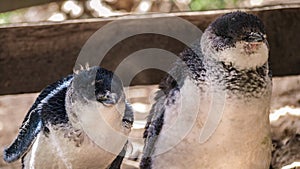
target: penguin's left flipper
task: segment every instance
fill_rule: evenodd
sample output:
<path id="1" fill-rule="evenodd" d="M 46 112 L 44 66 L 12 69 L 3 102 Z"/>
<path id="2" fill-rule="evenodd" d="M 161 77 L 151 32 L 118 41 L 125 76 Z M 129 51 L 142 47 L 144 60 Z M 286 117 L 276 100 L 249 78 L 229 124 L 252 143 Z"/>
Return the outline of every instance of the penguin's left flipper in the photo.
<path id="1" fill-rule="evenodd" d="M 123 161 L 124 157 L 126 153 L 126 151 L 127 143 L 126 143 L 123 148 L 119 154 L 114 160 L 111 164 L 108 169 L 120 169 L 121 167 L 121 165 Z"/>
<path id="2" fill-rule="evenodd" d="M 14 141 L 9 147 L 4 150 L 3 159 L 7 162 L 13 162 L 17 160 L 25 154 L 30 148 L 39 132 L 41 131 L 42 127 L 42 121 L 41 116 L 38 109 L 35 109 L 30 112 L 28 117 L 26 121 L 23 124 L 19 131 L 19 133 L 17 137 Z"/>

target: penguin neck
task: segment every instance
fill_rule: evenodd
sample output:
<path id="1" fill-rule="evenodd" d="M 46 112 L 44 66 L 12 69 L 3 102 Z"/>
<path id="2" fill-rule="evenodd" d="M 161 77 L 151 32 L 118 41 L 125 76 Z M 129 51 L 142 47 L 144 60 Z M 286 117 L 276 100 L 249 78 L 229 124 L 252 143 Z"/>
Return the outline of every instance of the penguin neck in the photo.
<path id="1" fill-rule="evenodd" d="M 256 68 L 240 70 L 236 68 L 231 64 L 225 64 L 224 62 L 218 61 L 213 58 L 209 57 L 204 57 L 203 62 L 206 71 L 205 82 L 210 85 L 215 86 L 222 90 L 227 91 L 227 92 L 238 96 L 253 97 L 257 98 L 269 93 L 270 88 L 271 84 L 271 78 L 269 72 L 268 63 Z"/>

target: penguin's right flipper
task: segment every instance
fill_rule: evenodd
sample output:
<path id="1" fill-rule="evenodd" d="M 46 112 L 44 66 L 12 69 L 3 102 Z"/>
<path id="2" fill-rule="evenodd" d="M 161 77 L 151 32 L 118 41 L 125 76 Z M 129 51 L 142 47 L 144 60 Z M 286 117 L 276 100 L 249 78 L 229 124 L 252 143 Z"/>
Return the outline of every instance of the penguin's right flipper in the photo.
<path id="1" fill-rule="evenodd" d="M 58 106 L 64 106 L 64 95 L 67 87 L 74 76 L 70 75 L 60 80 L 59 80 L 43 89 L 28 112 L 24 119 L 18 135 L 14 141 L 9 147 L 4 150 L 4 155 L 3 159 L 7 162 L 12 162 L 17 160 L 26 154 L 26 153 L 30 148 L 39 132 L 42 130 L 44 122 L 48 120 L 45 118 L 49 116 L 55 118 L 62 116 L 63 120 L 60 121 L 67 121 L 65 114 L 64 108 L 63 111 L 59 113 L 55 110 L 56 114 L 49 114 Z M 51 99 L 55 100 L 53 105 L 51 105 Z"/>
<path id="2" fill-rule="evenodd" d="M 14 141 L 9 147 L 4 150 L 3 159 L 7 162 L 13 162 L 17 160 L 23 156 L 30 148 L 34 141 L 38 133 L 41 131 L 42 127 L 42 121 L 41 116 L 38 109 L 35 109 L 30 112 L 28 116 L 27 121 L 25 121 L 19 131 L 19 133 L 17 137 Z"/>
<path id="3" fill-rule="evenodd" d="M 187 47 L 184 51 L 180 53 L 179 57 L 180 59 L 175 63 L 167 76 L 160 82 L 159 87 L 160 90 L 156 93 L 155 99 L 155 103 L 153 104 L 148 117 L 143 137 L 145 138 L 144 144 L 143 155 L 140 164 L 140 169 L 152 169 L 152 158 L 156 143 L 161 131 L 164 124 L 165 113 L 173 109 L 175 103 L 176 93 L 180 92 L 181 89 L 184 84 L 185 79 L 189 76 L 193 77 L 190 72 L 200 72 L 199 76 L 194 77 L 199 81 L 203 80 L 201 75 L 205 73 L 205 68 L 202 62 L 203 58 L 201 51 L 200 42 L 199 38 L 191 47 Z M 194 61 L 192 62 L 186 62 L 188 61 Z"/>

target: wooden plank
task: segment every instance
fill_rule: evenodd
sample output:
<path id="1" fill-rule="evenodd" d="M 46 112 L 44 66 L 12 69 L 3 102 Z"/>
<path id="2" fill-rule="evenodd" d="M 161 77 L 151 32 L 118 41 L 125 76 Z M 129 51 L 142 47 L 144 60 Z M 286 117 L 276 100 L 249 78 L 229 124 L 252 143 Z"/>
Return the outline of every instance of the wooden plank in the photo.
<path id="1" fill-rule="evenodd" d="M 61 1 L 59 0 L 28 0 L 21 1 L 19 0 L 1 0 L 0 5 L 0 12 L 5 12 L 22 8 L 30 7 L 34 6 L 41 5 L 57 1 Z"/>
<path id="2" fill-rule="evenodd" d="M 27 24 L 12 25 L 0 28 L 0 94 L 26 93 L 39 91 L 48 84 L 72 72 L 73 67 L 81 48 L 89 37 L 96 31 L 104 25 L 119 18 L 114 16 L 114 18 L 104 19 L 78 20 L 59 23 L 49 23 Z M 300 5 L 290 5 L 284 7 L 278 6 L 245 10 L 259 16 L 264 22 L 266 26 L 269 42 L 271 49 L 270 53 L 271 57 L 270 61 L 273 69 L 274 76 L 282 76 L 300 74 L 300 53 L 298 40 L 300 37 L 298 32 L 300 29 Z M 120 62 L 130 54 L 141 49 L 152 47 L 158 47 L 174 53 L 178 53 L 183 49 L 184 45 L 168 37 L 153 35 L 143 35 L 132 37 L 120 42 L 111 49 L 106 55 L 101 65 L 107 69 L 114 70 Z M 179 16 L 189 21 L 197 26 L 202 30 L 219 15 L 229 12 L 231 10 L 219 10 L 217 11 L 176 13 L 144 15 L 123 17 L 123 19 L 147 18 Z M 148 70 L 138 74 L 130 85 L 156 84 L 163 77 L 164 73 L 158 70 Z"/>

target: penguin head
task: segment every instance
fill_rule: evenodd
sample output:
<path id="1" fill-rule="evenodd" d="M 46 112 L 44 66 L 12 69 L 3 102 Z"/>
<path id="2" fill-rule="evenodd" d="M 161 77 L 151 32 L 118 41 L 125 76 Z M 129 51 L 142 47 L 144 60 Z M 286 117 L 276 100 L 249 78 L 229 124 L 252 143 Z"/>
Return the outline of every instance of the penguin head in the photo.
<path id="1" fill-rule="evenodd" d="M 95 96 L 97 101 L 101 103 L 105 106 L 112 106 L 116 104 L 120 101 L 124 101 L 125 97 L 124 95 L 123 86 L 121 80 L 115 75 L 111 72 L 105 69 L 99 67 L 97 70 L 97 71 L 95 79 Z"/>
<path id="2" fill-rule="evenodd" d="M 95 94 L 96 100 L 104 106 L 107 110 L 111 107 L 116 106 L 117 110 L 123 112 L 122 123 L 123 121 L 122 126 L 128 129 L 130 129 L 132 125 L 134 119 L 133 118 L 133 111 L 131 105 L 126 99 L 126 97 L 124 93 L 123 86 L 122 82 L 119 77 L 112 72 L 105 69 L 98 67 L 97 72 L 95 80 Z"/>
<path id="3" fill-rule="evenodd" d="M 133 121 L 133 113 L 130 105 L 127 101 L 121 80 L 112 72 L 100 67 L 93 67 L 81 70 L 74 74 L 73 80 L 67 90 L 66 97 L 66 108 L 70 123 L 73 127 L 84 132 L 84 136 L 93 141 L 93 142 L 104 150 L 117 155 L 123 148 L 128 138 Z"/>
<path id="4" fill-rule="evenodd" d="M 253 69 L 260 66 L 264 65 L 267 61 L 269 52 L 268 43 L 266 39 L 266 34 L 264 26 L 262 22 L 257 16 L 243 12 L 238 11 L 236 12 L 228 13 L 218 18 L 208 26 L 201 38 L 201 49 L 205 57 L 206 56 L 212 58 L 220 62 L 223 62 L 228 65 L 232 65 L 234 68 L 241 69 Z"/>
<path id="5" fill-rule="evenodd" d="M 127 102 L 122 82 L 119 77 L 112 72 L 100 67 L 93 67 L 85 70 L 81 70 L 75 74 L 72 82 L 67 92 L 66 102 L 67 112 L 69 113 L 70 119 L 73 125 L 81 123 L 81 125 L 90 126 L 85 128 L 90 128 L 94 131 L 96 126 L 101 123 L 105 123 L 112 128 L 119 131 L 123 128 L 131 130 L 130 129 L 133 122 L 133 113 L 131 107 L 131 105 Z"/>

